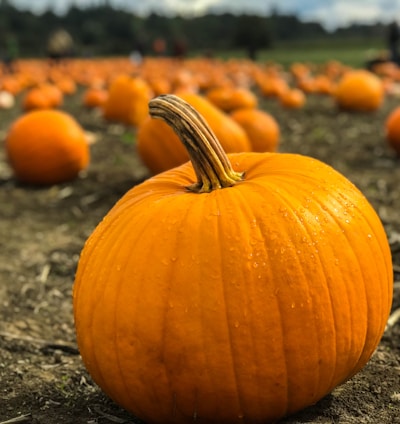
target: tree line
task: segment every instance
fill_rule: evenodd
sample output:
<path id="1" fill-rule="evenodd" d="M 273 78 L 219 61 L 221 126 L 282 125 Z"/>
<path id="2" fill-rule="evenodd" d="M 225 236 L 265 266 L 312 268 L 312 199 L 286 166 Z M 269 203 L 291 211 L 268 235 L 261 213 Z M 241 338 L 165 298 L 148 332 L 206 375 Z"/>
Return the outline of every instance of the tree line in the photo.
<path id="1" fill-rule="evenodd" d="M 303 22 L 294 14 L 282 14 L 273 11 L 267 16 L 244 14 L 235 15 L 230 13 L 216 14 L 209 13 L 202 16 L 191 17 L 179 16 L 166 17 L 153 12 L 144 17 L 122 10 L 118 10 L 107 4 L 85 8 L 71 7 L 66 14 L 61 16 L 49 11 L 39 15 L 17 9 L 6 0 L 0 0 L 0 47 L 4 51 L 5 41 L 12 36 L 18 46 L 20 57 L 38 57 L 47 55 L 46 47 L 49 36 L 53 31 L 62 28 L 70 33 L 74 41 L 74 54 L 81 56 L 108 56 L 126 55 L 135 50 L 139 50 L 146 55 L 154 54 L 153 45 L 156 39 L 164 39 L 166 46 L 165 54 L 174 54 L 173 47 L 177 40 L 184 43 L 190 53 L 203 53 L 212 54 L 221 51 L 244 49 L 250 57 L 256 58 L 258 50 L 272 48 L 282 42 L 295 41 L 323 40 L 329 38 L 344 38 L 359 37 L 375 39 L 384 36 L 385 26 L 379 22 L 373 25 L 352 25 L 346 28 L 339 28 L 333 32 L 328 32 L 319 22 Z"/>

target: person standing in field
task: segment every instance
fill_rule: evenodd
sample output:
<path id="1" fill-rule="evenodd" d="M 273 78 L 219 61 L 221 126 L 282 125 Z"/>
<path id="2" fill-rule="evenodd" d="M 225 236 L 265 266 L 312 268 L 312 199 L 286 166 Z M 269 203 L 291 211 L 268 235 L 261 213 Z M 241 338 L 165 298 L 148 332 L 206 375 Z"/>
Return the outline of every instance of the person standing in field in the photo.
<path id="1" fill-rule="evenodd" d="M 47 55 L 50 61 L 55 64 L 60 62 L 64 59 L 72 56 L 73 52 L 74 43 L 72 38 L 70 34 L 66 30 L 62 29 L 58 29 L 50 34 L 47 44 Z"/>
<path id="2" fill-rule="evenodd" d="M 158 37 L 153 41 L 152 45 L 152 49 L 155 55 L 159 57 L 162 57 L 166 55 L 167 45 L 166 40 L 162 37 Z"/>

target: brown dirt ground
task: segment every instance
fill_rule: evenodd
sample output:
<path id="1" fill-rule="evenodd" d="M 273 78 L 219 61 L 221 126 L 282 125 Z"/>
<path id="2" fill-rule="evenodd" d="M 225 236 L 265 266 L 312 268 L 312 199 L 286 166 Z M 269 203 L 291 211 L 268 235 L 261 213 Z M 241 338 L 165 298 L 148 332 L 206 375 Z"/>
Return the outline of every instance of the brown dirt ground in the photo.
<path id="1" fill-rule="evenodd" d="M 83 110 L 79 94 L 67 98 L 62 108 L 74 114 L 86 130 L 95 134 L 98 141 L 91 146 L 92 162 L 87 172 L 75 181 L 47 188 L 35 188 L 17 184 L 5 159 L 3 148 L 0 152 L 0 423 L 20 417 L 18 422 L 50 424 L 85 423 L 135 423 L 139 421 L 110 401 L 91 380 L 81 361 L 75 342 L 72 312 L 71 293 L 78 257 L 84 242 L 96 225 L 118 199 L 130 188 L 149 175 L 135 154 L 133 130 L 120 125 L 105 123 L 98 112 Z M 383 123 L 390 110 L 400 102 L 398 98 L 388 98 L 378 112 L 371 114 L 338 112 L 329 97 L 311 96 L 305 108 L 297 111 L 284 110 L 273 100 L 265 100 L 264 107 L 274 115 L 282 128 L 280 151 L 301 153 L 318 158 L 330 164 L 356 184 L 364 193 L 379 213 L 385 227 L 392 250 L 396 281 L 400 279 L 400 161 L 384 142 Z M 378 348 L 368 364 L 360 373 L 315 405 L 283 422 L 293 424 L 308 423 L 373 424 L 400 423 L 400 321 L 386 332 Z M 18 103 L 12 110 L 0 111 L 1 144 L 10 122 L 21 112 Z M 400 307 L 400 290 L 396 285 L 393 309 Z"/>

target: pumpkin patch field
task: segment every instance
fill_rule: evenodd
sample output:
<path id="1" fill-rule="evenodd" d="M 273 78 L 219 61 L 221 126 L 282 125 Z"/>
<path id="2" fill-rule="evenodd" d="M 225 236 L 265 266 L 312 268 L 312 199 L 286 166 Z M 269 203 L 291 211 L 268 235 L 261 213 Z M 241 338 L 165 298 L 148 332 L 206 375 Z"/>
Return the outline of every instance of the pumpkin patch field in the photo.
<path id="1" fill-rule="evenodd" d="M 379 64 L 374 70 L 354 69 L 335 61 L 317 65 L 297 62 L 287 66 L 243 60 L 145 58 L 140 64 L 126 58 L 110 59 L 71 59 L 57 64 L 39 60 L 19 61 L 13 73 L 0 75 L 0 423 L 70 424 L 119 423 L 254 423 L 387 424 L 400 422 L 400 69 L 391 64 Z"/>

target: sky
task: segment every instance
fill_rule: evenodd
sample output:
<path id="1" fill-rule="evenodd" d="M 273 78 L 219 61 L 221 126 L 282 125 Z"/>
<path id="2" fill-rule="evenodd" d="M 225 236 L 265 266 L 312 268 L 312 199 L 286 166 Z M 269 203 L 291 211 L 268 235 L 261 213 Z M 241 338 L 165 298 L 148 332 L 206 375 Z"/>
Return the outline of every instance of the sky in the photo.
<path id="1" fill-rule="evenodd" d="M 305 21 L 316 21 L 321 23 L 326 29 L 331 30 L 354 23 L 388 22 L 395 19 L 400 23 L 400 0 L 108 0 L 108 3 L 117 8 L 134 12 L 141 15 L 145 14 L 151 10 L 161 14 L 175 14 L 175 13 L 196 15 L 208 12 L 241 12 L 267 14 L 274 8 L 282 13 L 294 13 L 301 19 Z M 71 5 L 82 7 L 104 4 L 105 0 L 8 0 L 11 4 L 23 10 L 28 10 L 39 14 L 49 9 L 59 14 L 65 13 Z"/>

